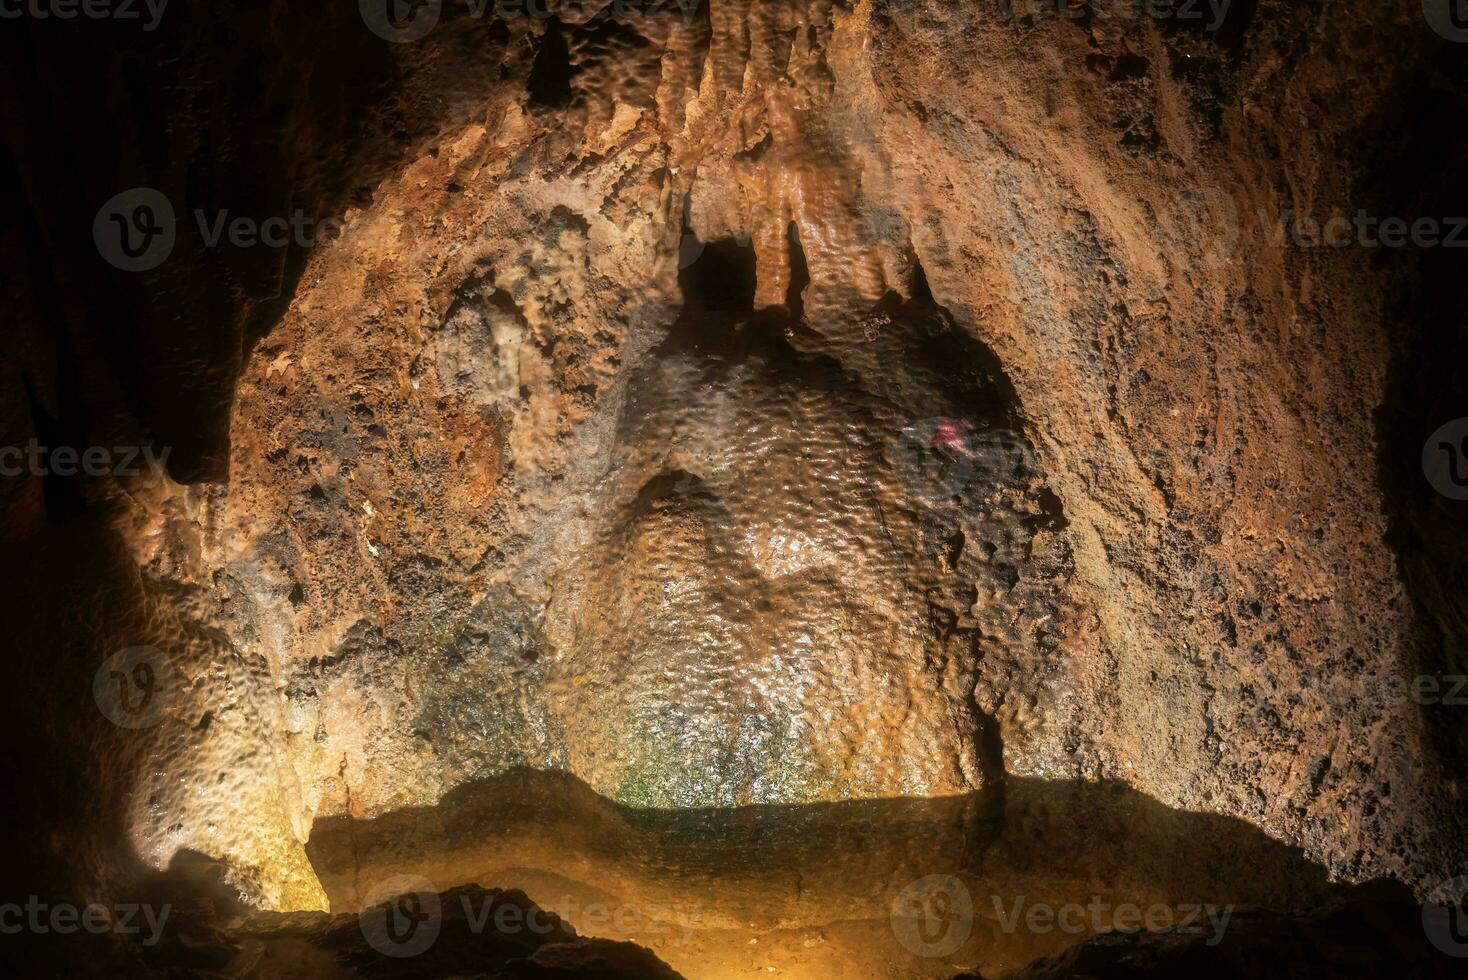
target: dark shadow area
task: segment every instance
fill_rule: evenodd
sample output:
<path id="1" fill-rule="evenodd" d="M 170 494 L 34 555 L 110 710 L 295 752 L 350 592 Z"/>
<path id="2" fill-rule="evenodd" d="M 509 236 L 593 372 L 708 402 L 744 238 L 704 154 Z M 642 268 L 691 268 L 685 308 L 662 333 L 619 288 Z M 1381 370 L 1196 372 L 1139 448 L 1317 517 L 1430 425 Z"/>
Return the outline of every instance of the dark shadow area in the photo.
<path id="1" fill-rule="evenodd" d="M 121 932 L 29 930 L 3 948 L 7 977 L 82 976 L 317 980 L 321 978 L 445 978 L 470 976 L 503 980 L 681 980 L 652 953 L 631 943 L 580 937 L 558 916 L 533 904 L 521 891 L 467 885 L 436 893 L 413 891 L 413 881 L 404 882 L 402 891 L 383 894 L 360 914 L 284 913 L 256 911 L 244 906 L 226 882 L 226 866 L 195 851 L 180 851 L 165 871 L 145 873 L 117 907 Z"/>
<path id="2" fill-rule="evenodd" d="M 888 293 L 878 305 L 877 312 L 899 322 L 917 325 L 920 342 L 912 345 L 912 355 L 935 389 L 939 390 L 954 404 L 990 425 L 1013 429 L 1020 429 L 1022 414 L 1019 397 L 998 356 L 984 343 L 958 327 L 949 309 L 939 303 L 933 294 L 921 262 L 914 259 L 910 298 L 904 299 L 894 292 Z"/>
<path id="3" fill-rule="evenodd" d="M 1305 913 L 1284 914 L 1261 908 L 1237 908 L 1222 938 L 1177 932 L 1113 932 L 1093 937 L 1057 956 L 1044 958 L 1015 973 L 1005 974 L 1005 980 L 1170 980 L 1179 976 L 1207 980 L 1392 980 L 1403 978 L 1446 980 L 1462 976 L 1462 961 L 1435 949 L 1423 932 L 1424 909 L 1413 901 L 1410 888 L 1392 879 L 1379 879 L 1358 885 L 1321 907 Z M 952 980 L 978 980 L 975 974 L 963 974 Z"/>
<path id="4" fill-rule="evenodd" d="M 572 98 L 572 68 L 569 49 L 558 18 L 550 17 L 546 22 L 528 78 L 529 104 L 533 109 L 552 110 L 562 108 L 569 104 Z"/>
<path id="5" fill-rule="evenodd" d="M 135 562 L 117 535 L 93 514 L 79 514 L 47 528 L 23 544 L 0 544 L 0 563 L 25 571 L 0 592 L 0 656 L 25 674 L 25 686 L 8 685 L 3 711 L 6 752 L 0 754 L 0 781 L 16 790 L 0 813 L 0 831 L 9 842 L 27 842 L 10 850 L 1 875 L 0 902 L 19 905 L 20 932 L 0 935 L 0 974 L 16 977 L 137 976 L 147 960 L 187 953 L 183 961 L 198 967 L 223 965 L 216 953 L 195 959 L 177 927 L 188 918 L 218 920 L 241 910 L 236 894 L 221 883 L 222 864 L 190 851 L 179 851 L 166 871 L 156 871 L 137 856 L 130 834 L 127 785 L 119 776 L 145 764 L 154 742 L 108 722 L 94 697 L 93 680 L 103 660 L 122 645 L 160 642 Z M 115 927 L 95 932 L 82 926 L 80 917 L 58 928 L 51 912 L 62 905 L 82 910 L 95 902 L 109 909 Z M 34 903 L 42 928 L 30 925 Z"/>
<path id="6" fill-rule="evenodd" d="M 1434 487 L 1424 472 L 1424 453 L 1446 454 L 1447 476 L 1467 448 L 1428 444 L 1440 427 L 1468 415 L 1468 191 L 1460 177 L 1468 163 L 1468 141 L 1462 125 L 1468 107 L 1468 65 L 1460 45 L 1437 41 L 1438 54 L 1417 75 L 1401 79 L 1398 96 L 1389 100 L 1364 124 L 1361 145 L 1379 149 L 1360 191 L 1369 215 L 1402 217 L 1409 225 L 1421 217 L 1441 222 L 1441 243 L 1429 247 L 1374 248 L 1374 264 L 1387 287 L 1382 328 L 1392 348 L 1386 396 L 1376 415 L 1380 450 L 1374 466 L 1386 499 L 1389 522 L 1388 541 L 1396 553 L 1401 576 L 1419 614 L 1420 636 L 1408 659 L 1419 673 L 1444 679 L 1468 673 L 1468 501 L 1451 498 Z M 1460 785 L 1468 775 L 1468 710 L 1440 696 L 1421 704 L 1425 726 L 1441 765 Z M 1438 694 L 1447 695 L 1453 684 L 1442 683 Z M 1468 479 L 1456 489 L 1468 494 Z"/>
<path id="7" fill-rule="evenodd" d="M 790 280 L 787 288 L 785 304 L 786 309 L 792 319 L 798 321 L 804 317 L 804 293 L 811 281 L 808 265 L 796 222 L 790 221 L 787 227 L 788 246 L 790 251 Z"/>
<path id="8" fill-rule="evenodd" d="M 679 284 L 686 312 L 695 315 L 713 314 L 753 314 L 756 283 L 756 262 L 753 244 L 729 239 L 719 239 L 702 246 L 695 260 L 679 271 Z"/>
<path id="9" fill-rule="evenodd" d="M 236 378 L 252 345 L 279 319 L 303 270 L 319 224 L 369 200 L 372 187 L 404 159 L 427 150 L 440 131 L 472 117 L 499 86 L 519 86 L 501 73 L 529 54 L 510 43 L 512 28 L 496 16 L 471 17 L 463 4 L 442 4 L 442 24 L 418 43 L 393 43 L 367 30 L 358 3 L 275 6 L 268 4 L 170 5 L 151 31 L 126 18 L 91 19 L 84 26 L 59 17 L 10 19 L 0 37 L 0 73 L 9 96 L 1 109 L 0 174 L 8 174 L 0 214 L 0 254 L 19 275 L 5 293 L 16 323 L 11 354 L 31 389 L 78 446 L 124 437 L 171 448 L 170 471 L 181 482 L 223 479 L 227 457 L 228 415 Z M 151 268 L 127 272 L 105 261 L 93 236 L 94 217 L 112 197 L 133 188 L 155 189 L 171 206 L 175 241 L 165 260 Z M 258 222 L 300 214 L 308 233 L 292 234 L 281 248 L 210 243 L 206 230 L 224 213 Z"/>

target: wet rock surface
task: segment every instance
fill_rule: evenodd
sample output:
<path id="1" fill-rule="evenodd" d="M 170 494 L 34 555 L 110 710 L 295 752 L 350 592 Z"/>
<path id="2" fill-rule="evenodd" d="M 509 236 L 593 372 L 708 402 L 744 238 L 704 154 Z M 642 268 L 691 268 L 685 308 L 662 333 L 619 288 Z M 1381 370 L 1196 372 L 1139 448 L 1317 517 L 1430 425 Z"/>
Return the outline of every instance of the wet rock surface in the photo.
<path id="1" fill-rule="evenodd" d="M 598 490 L 589 545 L 556 580 L 546 616 L 552 646 L 551 709 L 567 739 L 569 769 L 608 797 L 633 805 L 698 807 L 968 792 L 994 776 L 1000 760 L 979 755 L 995 733 L 971 695 L 986 647 L 1040 660 L 1044 648 L 1028 639 L 1051 614 L 1029 580 L 1021 587 L 1043 486 L 1012 419 L 1003 377 L 993 377 L 943 314 L 895 301 L 871 316 L 880 338 L 849 356 L 795 319 L 687 307 L 645 368 L 631 371 L 614 443 L 615 468 Z"/>
<path id="2" fill-rule="evenodd" d="M 313 262 L 289 310 L 243 372 L 236 400 L 230 484 L 157 501 L 144 562 L 205 584 L 221 607 L 209 617 L 286 695 L 263 706 L 270 753 L 288 762 L 288 818 L 301 834 L 314 817 L 428 804 L 458 784 L 521 764 L 567 769 L 623 802 L 679 806 L 971 791 L 1002 772 L 1056 778 L 1120 776 L 1170 804 L 1236 814 L 1304 845 L 1341 875 L 1400 872 L 1427 887 L 1455 869 L 1454 784 L 1428 746 L 1425 716 L 1399 683 L 1425 655 L 1370 496 L 1339 478 L 1373 451 L 1367 378 L 1387 347 L 1369 328 L 1328 332 L 1285 284 L 1307 274 L 1245 223 L 1199 239 L 1176 209 L 1199 204 L 1202 227 L 1247 210 L 1248 142 L 1161 98 L 1163 59 L 1121 55 L 1142 37 L 1229 70 L 1234 54 L 1147 32 L 976 18 L 951 40 L 917 12 L 816 3 L 783 8 L 711 6 L 708 18 L 560 23 L 570 95 L 531 86 L 498 94 L 487 123 L 462 128 L 386 182 Z M 1052 128 L 1040 91 L 1073 91 L 1061 65 L 1099 47 L 1130 67 L 1100 88 L 1107 112 L 1074 120 L 1097 140 L 1123 117 L 1131 137 L 1084 145 Z M 660 75 L 616 75 L 609 52 L 662 50 Z M 1347 295 L 1350 256 L 1318 256 L 1307 275 Z M 1011 98 L 961 83 L 977 66 L 1020 74 Z M 1214 167 L 1204 187 L 1173 159 L 1184 152 Z M 1112 173 L 1140 196 L 1097 189 L 1087 172 Z M 1168 81 L 1218 105 L 1215 82 Z M 1054 65 L 1017 56 L 1037 44 L 1053 52 Z"/>
<path id="3" fill-rule="evenodd" d="M 211 583 L 220 628 L 274 683 L 267 749 L 295 774 L 285 792 L 294 825 L 337 812 L 363 816 L 432 803 L 458 784 L 520 765 L 566 769 L 616 801 L 652 807 L 699 807 L 971 792 L 1002 773 L 1006 750 L 1037 768 L 1070 767 L 1064 733 L 1037 714 L 1061 668 L 1058 648 L 1079 605 L 1065 590 L 1071 567 L 1062 509 L 1023 430 L 1022 407 L 999 361 L 933 298 L 914 253 L 893 243 L 890 214 L 856 190 L 853 156 L 880 158 L 875 139 L 748 152 L 748 127 L 785 129 L 794 141 L 837 105 L 825 49 L 844 13 L 822 6 L 772 16 L 798 34 L 794 52 L 736 108 L 677 73 L 637 95 L 595 88 L 590 65 L 573 73 L 576 96 L 553 116 L 606 126 L 611 148 L 567 170 L 564 136 L 541 97 L 503 105 L 502 129 L 466 129 L 360 214 L 322 263 L 240 381 L 229 485 L 198 494 L 198 510 L 154 539 L 160 563 Z M 724 28 L 676 19 L 650 20 L 673 63 L 764 64 Z M 675 135 L 660 129 L 673 109 L 710 113 Z M 706 179 L 674 163 L 698 144 L 710 155 Z M 841 201 L 834 214 L 801 202 L 818 185 Z M 566 42 L 573 64 L 586 41 L 577 28 Z M 771 178 L 756 201 L 754 174 Z"/>
<path id="4" fill-rule="evenodd" d="M 16 724 L 67 734 L 7 762 L 34 791 L 17 832 L 49 879 L 105 898 L 189 848 L 219 859 L 248 903 L 277 910 L 323 908 L 336 887 L 313 828 L 431 809 L 519 767 L 573 775 L 620 804 L 689 810 L 985 792 L 1030 781 L 1127 786 L 1163 807 L 1245 822 L 1340 880 L 1395 876 L 1421 893 L 1464 870 L 1462 716 L 1411 698 L 1413 675 L 1461 672 L 1461 563 L 1451 543 L 1466 520 L 1420 482 L 1415 454 L 1465 387 L 1455 371 L 1463 281 L 1452 257 L 1278 246 L 1270 220 L 1315 209 L 1461 213 L 1449 183 L 1400 159 L 1461 160 L 1462 59 L 1427 37 L 1416 8 L 1324 12 L 1273 0 L 1241 5 L 1216 33 L 1148 19 L 1065 18 L 904 2 L 730 3 L 659 15 L 566 10 L 552 20 L 451 14 L 421 43 L 380 45 L 350 6 L 178 16 L 155 39 L 97 42 L 83 58 L 35 23 L 4 38 L 17 89 L 30 95 L 0 164 L 24 192 L 0 243 L 23 272 L 5 293 L 20 329 L 0 387 L 4 437 L 172 446 L 170 476 L 78 482 L 24 474 L 0 490 L 14 552 L 12 661 L 36 673 Z M 89 236 L 95 208 L 118 190 L 148 182 L 189 208 L 281 209 L 283 201 L 341 217 L 342 233 L 305 250 L 209 252 L 186 228 L 171 263 L 138 278 L 102 267 Z M 100 719 L 86 687 L 110 655 L 142 645 L 164 652 L 172 697 L 154 725 L 129 729 Z M 1271 851 L 1254 860 L 1222 852 L 1203 878 L 1215 883 L 1285 858 Z M 80 89 L 121 94 L 97 112 L 72 107 Z M 189 69 L 228 49 L 213 84 Z M 1105 825 L 1107 840 L 1138 837 L 1130 818 Z"/>

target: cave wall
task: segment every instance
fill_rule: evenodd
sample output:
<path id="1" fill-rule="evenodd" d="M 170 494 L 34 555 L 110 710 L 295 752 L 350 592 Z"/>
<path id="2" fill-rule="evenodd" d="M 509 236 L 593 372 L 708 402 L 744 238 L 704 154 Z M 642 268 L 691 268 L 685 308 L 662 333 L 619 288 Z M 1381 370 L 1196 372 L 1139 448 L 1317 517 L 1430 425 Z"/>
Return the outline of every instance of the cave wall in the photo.
<path id="1" fill-rule="evenodd" d="M 1143 20 L 1022 16 L 919 3 L 712 4 L 706 14 L 498 21 L 452 16 L 421 42 L 380 43 L 344 4 L 309 12 L 250 5 L 177 17 L 157 39 L 127 39 L 78 75 L 44 26 L 12 44 L 22 93 L 6 121 L 50 138 L 5 142 L 17 188 L 4 239 L 30 277 L 12 288 L 19 352 L 5 386 L 7 430 L 16 444 L 42 430 L 79 442 L 129 438 L 171 447 L 170 479 L 82 486 L 6 480 L 8 527 L 44 541 L 69 514 L 106 515 L 95 539 L 120 543 L 139 571 L 121 616 L 66 643 L 77 675 L 122 645 L 168 644 L 193 699 L 143 734 L 103 730 L 127 762 L 92 769 L 142 860 L 161 865 L 181 846 L 229 858 L 263 905 L 319 903 L 300 845 L 315 817 L 388 813 L 514 763 L 578 768 L 564 725 L 605 702 L 565 687 L 583 641 L 594 661 L 617 639 L 615 537 L 641 525 L 612 522 L 654 470 L 608 497 L 603 475 L 640 453 L 679 473 L 651 540 L 689 542 L 688 513 L 706 506 L 693 449 L 721 431 L 692 398 L 663 414 L 694 442 L 658 446 L 658 425 L 639 428 L 629 380 L 731 400 L 753 416 L 790 413 L 757 393 L 772 382 L 680 381 L 660 347 L 686 312 L 690 271 L 721 241 L 751 261 L 749 308 L 803 323 L 805 348 L 900 409 L 863 423 L 894 506 L 937 569 L 956 523 L 992 511 L 991 499 L 944 513 L 903 484 L 902 432 L 933 418 L 966 419 L 915 371 L 914 304 L 994 361 L 1027 477 L 995 486 L 997 549 L 925 598 L 935 615 L 904 624 L 901 591 L 884 600 L 927 675 L 963 722 L 948 777 L 787 790 L 795 795 L 952 790 L 1012 775 L 1121 779 L 1169 806 L 1241 817 L 1351 879 L 1387 872 L 1430 886 L 1462 864 L 1453 721 L 1398 695 L 1404 676 L 1441 666 L 1460 620 L 1439 541 L 1461 518 L 1404 486 L 1400 465 L 1378 464 L 1429 414 L 1408 390 L 1417 326 L 1396 313 L 1430 271 L 1438 277 L 1420 316 L 1441 345 L 1457 335 L 1441 257 L 1275 247 L 1266 218 L 1380 200 L 1398 162 L 1379 151 L 1394 107 L 1428 93 L 1451 107 L 1462 74 L 1412 10 L 1333 13 L 1311 5 L 1239 4 L 1220 33 Z M 132 277 L 101 266 L 89 239 L 93 210 L 119 189 L 146 183 L 189 205 L 284 211 L 297 204 L 341 216 L 342 236 L 310 251 L 212 251 L 185 240 L 158 272 Z M 627 763 L 580 762 L 579 771 L 636 803 L 698 798 L 708 787 L 629 776 Z M 225 792 L 158 796 L 157 784 L 223 767 L 245 775 Z M 195 80 L 190 59 L 225 48 L 239 66 Z M 132 100 L 108 115 L 73 95 L 91 84 Z M 824 611 L 840 584 L 787 599 Z M 750 793 L 747 758 L 716 792 Z M 806 432 L 849 421 L 792 416 Z M 865 531 L 825 547 L 868 547 Z M 694 549 L 688 569 L 722 567 Z M 168 120 L 134 132 L 120 119 Z M 858 585 L 891 577 L 852 569 Z"/>

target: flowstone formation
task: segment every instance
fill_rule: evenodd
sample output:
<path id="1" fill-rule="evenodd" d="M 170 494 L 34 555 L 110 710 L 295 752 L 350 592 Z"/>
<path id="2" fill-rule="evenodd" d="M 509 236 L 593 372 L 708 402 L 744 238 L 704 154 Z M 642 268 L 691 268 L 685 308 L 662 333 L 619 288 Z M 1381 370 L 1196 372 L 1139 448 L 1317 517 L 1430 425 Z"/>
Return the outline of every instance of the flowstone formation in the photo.
<path id="1" fill-rule="evenodd" d="M 1419 22 L 1396 10 L 1361 13 L 1366 28 L 1263 0 L 1214 35 L 1141 19 L 1051 18 L 975 4 L 959 17 L 913 2 L 713 3 L 654 12 L 585 7 L 470 26 L 449 15 L 428 38 L 387 49 L 403 106 L 436 106 L 423 80 L 466 65 L 430 137 L 405 122 L 396 163 L 343 190 L 342 232 L 293 267 L 263 336 L 223 338 L 208 377 L 231 395 L 226 474 L 218 406 L 179 447 L 173 481 L 110 488 L 120 583 L 68 660 L 94 672 L 98 652 L 151 643 L 169 656 L 181 695 L 154 729 L 100 732 L 87 760 L 128 845 L 153 868 L 188 848 L 222 859 L 251 903 L 287 910 L 326 903 L 303 846 L 318 822 L 430 810 L 457 788 L 524 766 L 573 774 L 610 799 L 640 807 L 697 808 L 959 794 L 1014 778 L 1121 782 L 1163 806 L 1242 819 L 1351 881 L 1391 873 L 1423 891 L 1462 869 L 1460 761 L 1433 742 L 1429 708 L 1387 693 L 1441 659 L 1436 606 L 1403 580 L 1387 534 L 1394 518 L 1373 474 L 1393 366 L 1388 290 L 1365 252 L 1280 250 L 1255 218 L 1351 198 L 1370 176 L 1358 136 L 1376 130 Z M 192 367 L 190 348 L 159 340 L 137 346 L 150 371 L 154 346 Z M 63 404 L 36 367 L 33 405 Z M 223 294 L 181 249 L 175 269 Z M 34 516 L 41 492 L 33 482 L 11 506 Z M 173 400 L 191 406 L 216 389 L 195 386 Z"/>
<path id="2" fill-rule="evenodd" d="M 614 467 L 596 491 L 589 545 L 556 578 L 548 611 L 550 710 L 565 735 L 570 769 L 607 796 L 636 806 L 699 807 L 959 793 L 979 788 L 1000 766 L 980 749 L 997 734 L 972 700 L 982 646 L 1036 647 L 1029 637 L 1054 609 L 1017 609 L 1034 586 L 1016 588 L 1027 565 L 1042 488 L 1025 452 L 1007 383 L 986 371 L 981 350 L 932 305 L 890 298 L 860 324 L 869 340 L 852 350 L 815 332 L 798 317 L 804 269 L 796 269 L 788 304 L 756 314 L 753 253 L 728 244 L 705 251 L 684 276 L 685 305 L 671 333 L 628 378 L 613 448 Z"/>
<path id="3" fill-rule="evenodd" d="M 611 398 L 591 400 L 553 360 L 538 379 L 523 348 L 532 330 L 514 295 L 488 271 L 461 287 L 445 320 L 401 366 L 441 417 L 463 413 L 487 428 L 509 419 L 508 433 L 463 443 L 450 461 L 432 427 L 395 448 L 378 434 L 393 409 L 362 384 L 334 395 L 355 408 L 332 414 L 291 399 L 271 449 L 242 443 L 264 479 L 239 482 L 223 505 L 227 521 L 250 531 L 233 537 L 226 574 L 256 597 L 235 622 L 244 643 L 260 642 L 274 619 L 285 698 L 286 748 L 318 817 L 344 805 L 354 817 L 430 802 L 465 778 L 494 776 L 515 765 L 566 769 L 619 803 L 667 808 L 958 794 L 978 789 L 1001 770 L 992 692 L 1012 688 L 999 669 L 1019 662 L 1037 676 L 1060 637 L 1054 628 L 1065 557 L 1042 478 L 1022 433 L 1014 393 L 991 354 L 960 332 L 914 270 L 910 299 L 891 291 L 843 334 L 826 336 L 803 315 L 808 276 L 793 223 L 787 295 L 780 305 L 758 309 L 755 252 L 733 241 L 687 245 L 672 322 L 650 325 L 636 364 L 624 367 Z M 553 450 L 522 404 L 577 396 L 602 446 L 568 481 L 544 481 L 543 462 Z M 390 561 L 383 580 L 360 579 L 323 604 L 321 568 L 345 561 L 344 547 Z M 439 489 L 490 467 L 506 473 L 494 510 Z M 478 543 L 451 536 L 432 518 L 436 501 L 462 508 Z M 259 511 L 257 493 L 293 483 L 303 491 L 274 515 Z M 275 410 L 279 388 L 247 392 L 242 407 Z M 572 217 L 552 212 L 552 243 L 580 233 Z M 405 505 L 421 516 L 376 529 Z M 321 612 L 340 603 L 339 640 Z M 387 612 L 380 625 L 347 598 Z M 300 657 L 300 645 L 327 644 L 326 653 Z"/>
<path id="4" fill-rule="evenodd" d="M 1024 432 L 1023 407 L 997 359 L 932 296 L 898 204 L 883 192 L 884 156 L 865 117 L 852 115 L 829 60 L 861 61 L 857 19 L 837 5 L 757 14 L 780 32 L 756 45 L 723 7 L 708 21 L 672 18 L 535 24 L 546 59 L 564 34 L 571 92 L 541 58 L 529 89 L 502 92 L 488 125 L 472 125 L 379 189 L 371 207 L 347 213 L 343 237 L 317 251 L 301 292 L 240 379 L 228 484 L 199 494 L 194 512 L 155 540 L 170 567 L 190 567 L 217 604 L 214 616 L 259 683 L 262 749 L 280 764 L 284 818 L 302 839 L 313 821 L 433 805 L 455 786 L 521 766 L 569 771 L 617 802 L 650 807 L 703 807 L 967 793 L 1001 776 L 1007 751 L 1042 769 L 1066 765 L 1071 735 L 1042 722 L 1070 601 L 1063 514 Z M 663 68 L 603 86 L 613 50 L 643 51 L 649 30 L 664 44 Z M 235 858 L 249 878 L 283 865 Z M 203 832 L 184 809 L 178 839 Z M 590 135 L 568 145 L 571 120 Z"/>

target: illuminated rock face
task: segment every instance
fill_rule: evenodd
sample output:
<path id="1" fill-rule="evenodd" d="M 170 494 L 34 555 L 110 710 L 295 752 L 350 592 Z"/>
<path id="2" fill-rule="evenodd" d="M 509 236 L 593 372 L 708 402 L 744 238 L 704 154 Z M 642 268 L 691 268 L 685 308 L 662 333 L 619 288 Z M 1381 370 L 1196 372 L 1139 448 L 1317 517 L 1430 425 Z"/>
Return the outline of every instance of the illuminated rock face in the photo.
<path id="1" fill-rule="evenodd" d="M 554 457 L 535 427 L 534 404 L 572 386 L 551 364 L 537 393 L 527 297 L 472 281 L 421 353 L 399 363 L 435 365 L 419 384 L 428 419 L 457 415 L 465 405 L 511 412 L 511 436 L 447 454 L 435 428 L 394 448 L 372 430 L 403 411 L 374 390 L 297 399 L 282 418 L 274 386 L 248 387 L 241 411 L 279 418 L 272 448 L 241 442 L 240 478 L 223 505 L 237 582 L 272 580 L 237 623 L 247 636 L 283 629 L 284 732 L 307 807 L 365 815 L 432 802 L 454 785 L 520 765 L 566 769 L 609 797 L 636 806 L 689 808 L 961 793 L 979 788 L 998 773 L 1000 729 L 974 691 L 1017 690 L 995 667 L 1019 662 L 1037 676 L 1055 648 L 1061 568 L 1032 571 L 1036 533 L 1053 521 L 1035 459 L 1018 428 L 1014 393 L 991 354 L 962 334 L 914 276 L 915 298 L 889 294 L 844 329 L 822 334 L 801 315 L 806 275 L 796 258 L 785 303 L 757 310 L 751 250 L 718 241 L 685 270 L 672 317 L 647 329 L 652 340 L 580 427 L 604 434 L 594 465 L 546 487 L 534 461 Z M 467 506 L 449 487 L 503 441 L 514 496 L 501 491 L 508 520 L 437 523 L 407 501 L 441 499 L 445 516 Z M 336 593 L 314 603 L 323 570 L 344 567 L 343 547 L 388 564 L 386 582 L 327 576 Z M 477 593 L 464 553 L 482 567 L 491 552 L 509 584 Z M 317 405 L 342 401 L 364 407 L 324 427 Z M 298 355 L 308 363 L 343 353 L 307 342 Z M 324 614 L 339 604 L 344 632 L 334 639 Z M 292 648 L 326 639 L 328 651 L 306 658 Z M 1051 531 L 1040 551 L 1065 555 Z"/>
<path id="2" fill-rule="evenodd" d="M 639 806 L 689 807 L 963 793 L 1000 773 L 999 744 L 1032 761 L 1058 755 L 1054 733 L 1037 752 L 1016 706 L 1038 704 L 1056 670 L 1069 557 L 1012 388 L 993 354 L 959 328 L 928 292 L 901 207 L 889 198 L 871 119 L 848 114 L 850 99 L 871 96 L 869 71 L 849 73 L 843 98 L 828 61 L 861 62 L 855 34 L 835 35 L 839 8 L 820 4 L 750 14 L 793 38 L 751 51 L 731 8 L 715 8 L 712 23 L 656 18 L 636 25 L 662 39 L 672 71 L 612 90 L 595 81 L 607 64 L 586 25 L 570 32 L 579 95 L 554 110 L 515 91 L 496 132 L 473 126 L 388 184 L 317 262 L 308 284 L 244 373 L 236 405 L 230 487 L 212 496 L 219 529 L 202 547 L 232 597 L 227 628 L 271 663 L 282 693 L 276 752 L 289 761 L 299 819 L 431 805 L 454 786 L 520 765 L 569 770 L 609 797 Z M 566 167 L 563 124 L 578 118 L 603 150 L 579 169 Z M 742 106 L 729 102 L 730 73 L 743 64 L 759 72 Z M 461 172 L 468 189 L 445 191 L 444 173 Z"/>
<path id="3" fill-rule="evenodd" d="M 1032 532 L 1023 521 L 1040 510 L 1026 494 L 1019 437 L 1004 427 L 1002 380 L 983 376 L 981 365 L 951 358 L 944 376 L 926 366 L 946 341 L 961 356 L 963 347 L 941 315 L 895 304 L 883 320 L 884 338 L 844 368 L 840 349 L 782 314 L 758 318 L 689 310 L 646 368 L 633 372 L 617 427 L 614 467 L 595 499 L 592 538 L 556 580 L 548 613 L 550 710 L 565 735 L 569 768 L 607 796 L 637 806 L 696 807 L 965 792 L 992 778 L 980 753 L 985 724 L 972 699 L 978 652 L 973 626 L 977 594 L 1000 596 L 1025 564 Z M 981 618 L 1013 620 L 1017 614 L 1003 598 Z"/>
<path id="4" fill-rule="evenodd" d="M 408 105 L 468 107 L 362 180 L 339 239 L 321 243 L 283 280 L 279 261 L 226 289 L 182 247 L 155 280 L 132 280 L 156 312 L 135 357 L 155 391 L 116 386 L 139 405 L 186 377 L 208 418 L 164 419 L 192 464 L 174 475 L 220 481 L 116 492 L 117 536 L 142 576 L 126 600 L 151 627 L 118 615 L 74 647 L 77 662 L 145 641 L 167 648 L 194 696 L 153 730 L 107 735 L 97 753 L 133 849 L 154 866 L 187 847 L 227 859 L 260 904 L 320 904 L 302 844 L 316 820 L 434 807 L 452 789 L 521 765 L 572 772 L 619 801 L 667 808 L 956 792 L 1009 776 L 1122 781 L 1167 806 L 1243 818 L 1349 878 L 1389 872 L 1428 885 L 1457 865 L 1461 806 L 1420 704 L 1376 695 L 1439 655 L 1420 598 L 1398 572 L 1388 495 L 1369 476 L 1395 353 L 1382 328 L 1385 287 L 1364 250 L 1279 250 L 1250 217 L 1350 199 L 1362 174 L 1341 160 L 1394 87 L 1426 63 L 1398 61 L 1422 26 L 1372 9 L 1349 54 L 1298 5 L 1269 3 L 1247 55 L 1226 39 L 1168 32 L 1150 21 L 1014 17 L 981 3 L 965 18 L 910 2 L 715 3 L 697 16 L 481 23 L 487 44 L 447 23 L 421 44 L 388 47 Z M 271 322 L 256 346 L 222 333 L 194 354 L 197 295 L 242 297 Z M 322 151 L 327 138 L 297 123 L 292 144 Z"/>

